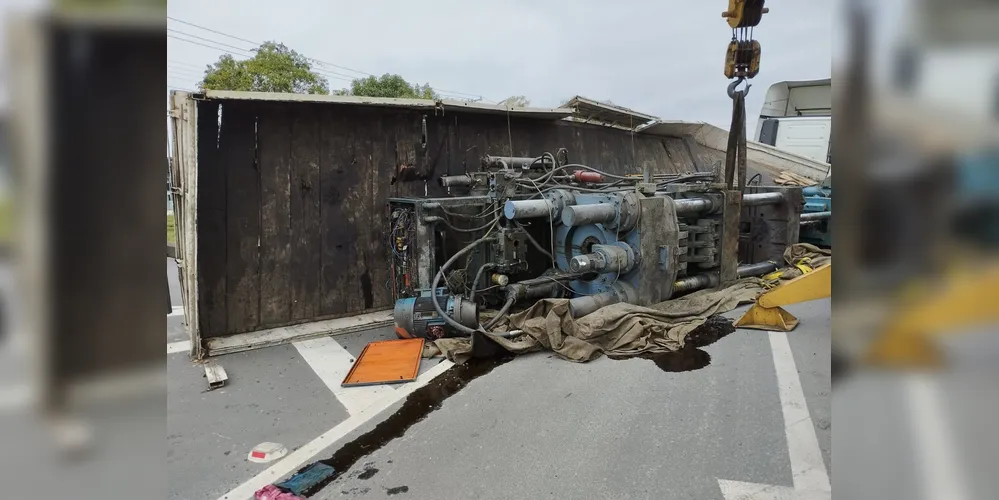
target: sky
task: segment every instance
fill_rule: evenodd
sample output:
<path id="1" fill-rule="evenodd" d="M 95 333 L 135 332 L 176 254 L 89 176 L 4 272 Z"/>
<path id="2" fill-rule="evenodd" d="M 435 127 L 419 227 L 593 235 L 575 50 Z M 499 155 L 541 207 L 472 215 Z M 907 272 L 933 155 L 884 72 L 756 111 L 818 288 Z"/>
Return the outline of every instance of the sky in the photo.
<path id="1" fill-rule="evenodd" d="M 722 75 L 724 56 L 732 32 L 720 14 L 728 6 L 726 0 L 574 0 L 570 1 L 516 0 L 434 0 L 412 1 L 266 0 L 171 0 L 168 5 L 168 60 L 168 87 L 195 89 L 204 66 L 213 62 L 226 50 L 251 49 L 253 44 L 179 22 L 184 21 L 253 42 L 278 41 L 314 60 L 334 88 L 348 87 L 350 77 L 396 73 L 413 83 L 428 83 L 448 98 L 479 96 L 489 103 L 515 95 L 525 95 L 535 107 L 553 107 L 575 95 L 605 100 L 665 119 L 703 121 L 728 129 L 732 105 L 725 92 L 729 81 Z M 762 46 L 761 69 L 746 100 L 751 131 L 769 85 L 781 81 L 829 78 L 835 0 L 769 0 L 770 11 L 753 33 Z"/>

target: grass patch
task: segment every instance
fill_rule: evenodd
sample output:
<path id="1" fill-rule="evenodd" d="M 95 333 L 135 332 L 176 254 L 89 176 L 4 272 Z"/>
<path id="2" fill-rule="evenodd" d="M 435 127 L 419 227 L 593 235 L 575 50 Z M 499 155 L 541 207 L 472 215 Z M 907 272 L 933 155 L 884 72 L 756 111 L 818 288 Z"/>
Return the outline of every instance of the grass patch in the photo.
<path id="1" fill-rule="evenodd" d="M 167 243 L 170 244 L 176 245 L 175 215 L 168 213 L 166 221 L 166 229 Z"/>

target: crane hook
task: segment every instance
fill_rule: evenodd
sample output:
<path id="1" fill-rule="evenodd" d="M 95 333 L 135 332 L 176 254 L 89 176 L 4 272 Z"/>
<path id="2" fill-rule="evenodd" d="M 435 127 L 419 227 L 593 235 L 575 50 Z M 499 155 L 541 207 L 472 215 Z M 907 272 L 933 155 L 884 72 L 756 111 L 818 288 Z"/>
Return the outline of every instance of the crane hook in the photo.
<path id="1" fill-rule="evenodd" d="M 727 93 L 730 98 L 734 99 L 736 90 L 736 87 L 745 81 L 745 77 L 740 77 L 729 84 L 727 89 Z M 752 85 L 747 82 L 745 89 L 743 91 L 744 96 L 747 95 Z"/>

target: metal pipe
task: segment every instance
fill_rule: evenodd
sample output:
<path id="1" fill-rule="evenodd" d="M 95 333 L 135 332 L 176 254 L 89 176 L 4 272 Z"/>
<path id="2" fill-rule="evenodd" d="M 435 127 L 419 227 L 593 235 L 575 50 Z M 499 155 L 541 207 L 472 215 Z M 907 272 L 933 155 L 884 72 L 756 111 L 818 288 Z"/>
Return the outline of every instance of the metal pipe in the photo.
<path id="1" fill-rule="evenodd" d="M 742 206 L 756 206 L 770 204 L 778 204 L 784 202 L 784 195 L 780 192 L 768 192 L 766 193 L 759 193 L 743 195 L 742 202 Z"/>
<path id="2" fill-rule="evenodd" d="M 714 210 L 714 204 L 710 199 L 704 198 L 687 198 L 685 199 L 673 199 L 674 205 L 677 215 L 689 215 Z"/>
<path id="3" fill-rule="evenodd" d="M 711 288 L 718 285 L 718 276 L 714 274 L 700 274 L 698 275 L 691 276 L 675 281 L 673 287 L 673 294 L 684 293 L 706 288 Z"/>
<path id="4" fill-rule="evenodd" d="M 438 182 L 441 187 L 456 187 L 460 186 L 465 187 L 472 185 L 472 178 L 467 175 L 453 175 L 451 176 L 442 176 L 438 178 Z"/>
<path id="5" fill-rule="evenodd" d="M 778 267 L 776 262 L 766 261 L 758 263 L 739 266 L 737 270 L 737 275 L 739 278 L 763 275 L 775 271 Z"/>
<path id="6" fill-rule="evenodd" d="M 719 278 L 717 274 L 699 274 L 678 280 L 674 283 L 673 290 L 673 294 L 688 292 L 706 288 L 712 288 L 718 286 L 719 282 Z M 741 278 L 753 276 L 759 276 L 776 270 L 778 266 L 775 262 L 766 261 L 758 263 L 739 266 L 737 270 L 737 276 Z"/>
<path id="7" fill-rule="evenodd" d="M 617 211 L 613 204 L 590 204 L 588 205 L 576 205 L 564 207 L 562 211 L 562 223 L 567 226 L 580 226 L 588 224 L 601 223 L 613 221 L 617 215 Z"/>
<path id="8" fill-rule="evenodd" d="M 569 300 L 569 305 L 571 317 L 578 318 L 586 315 L 606 306 L 621 302 L 634 303 L 637 299 L 637 294 L 631 286 L 622 282 L 615 283 L 609 290 L 597 294 L 577 297 Z"/>
<path id="9" fill-rule="evenodd" d="M 816 212 L 804 213 L 800 214 L 800 222 L 814 221 L 818 221 L 825 220 L 831 218 L 831 211 L 825 211 L 823 212 Z"/>
<path id="10" fill-rule="evenodd" d="M 550 217 L 552 213 L 552 204 L 546 199 L 539 199 L 537 200 L 508 200 L 504 205 L 504 216 L 508 219 L 520 219 L 544 217 Z"/>
<path id="11" fill-rule="evenodd" d="M 494 156 L 487 155 L 482 158 L 482 166 L 489 168 L 501 168 L 518 169 L 539 168 L 548 169 L 553 167 L 552 161 L 547 155 L 540 157 L 516 157 Z"/>

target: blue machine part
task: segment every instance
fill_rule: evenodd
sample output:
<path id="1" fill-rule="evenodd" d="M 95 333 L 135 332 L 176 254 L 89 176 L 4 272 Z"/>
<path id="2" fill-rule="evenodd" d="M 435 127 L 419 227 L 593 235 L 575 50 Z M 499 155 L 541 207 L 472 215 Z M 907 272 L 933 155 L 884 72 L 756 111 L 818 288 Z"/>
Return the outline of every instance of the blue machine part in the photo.
<path id="1" fill-rule="evenodd" d="M 958 202 L 955 225 L 959 232 L 991 247 L 999 246 L 999 148 L 990 148 L 959 156 L 957 160 L 956 183 Z"/>
<path id="2" fill-rule="evenodd" d="M 803 213 L 832 212 L 832 189 L 828 179 L 820 185 L 804 187 L 802 191 L 805 203 L 803 209 Z M 798 240 L 814 244 L 821 247 L 832 247 L 832 235 L 829 220 L 816 224 L 802 226 Z"/>
<path id="3" fill-rule="evenodd" d="M 622 240 L 630 246 L 635 255 L 639 255 L 640 231 L 636 228 L 629 231 L 620 233 L 616 230 L 607 228 L 604 224 L 596 223 L 573 227 L 562 224 L 555 228 L 555 254 L 557 267 L 562 271 L 569 272 L 569 260 L 576 256 L 591 253 L 593 244 L 612 244 Z M 638 286 L 638 265 L 631 271 L 619 274 L 615 272 L 601 273 L 593 280 L 575 280 L 569 283 L 569 287 L 576 293 L 582 295 L 592 295 L 609 290 L 611 285 L 616 282 L 626 282 L 636 287 Z M 616 203 L 618 199 L 612 195 L 576 194 L 575 205 L 583 205 L 599 203 Z M 611 225 L 618 223 L 617 218 Z"/>
<path id="4" fill-rule="evenodd" d="M 983 199 L 993 201 L 999 199 L 999 150 L 988 150 L 963 156 L 958 159 L 957 184 L 959 194 L 962 198 L 979 200 Z"/>
<path id="5" fill-rule="evenodd" d="M 438 288 L 435 293 L 431 295 L 430 290 L 423 290 L 419 297 L 404 298 L 397 300 L 393 313 L 396 335 L 402 338 L 424 337 L 431 340 L 446 337 L 461 335 L 439 315 L 434 307 L 432 300 L 437 300 L 442 309 L 451 317 L 460 323 L 471 328 L 477 327 L 478 319 L 477 309 L 474 304 L 457 296 L 447 295 L 445 288 Z"/>

